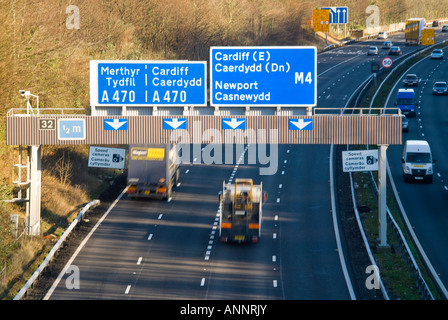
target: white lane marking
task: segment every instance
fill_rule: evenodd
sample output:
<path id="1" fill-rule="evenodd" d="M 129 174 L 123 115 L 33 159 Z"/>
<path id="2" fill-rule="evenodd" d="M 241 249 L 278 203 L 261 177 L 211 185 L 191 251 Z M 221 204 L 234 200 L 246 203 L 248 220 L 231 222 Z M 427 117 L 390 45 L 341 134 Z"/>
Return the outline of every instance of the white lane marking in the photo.
<path id="1" fill-rule="evenodd" d="M 149 235 L 147 240 L 151 240 L 153 236 L 153 234 L 151 234 Z"/>
<path id="2" fill-rule="evenodd" d="M 131 288 L 131 285 L 128 285 L 126 289 L 124 294 L 128 294 Z"/>
<path id="3" fill-rule="evenodd" d="M 205 284 L 205 278 L 203 278 L 202 277 L 200 286 L 204 286 Z"/>
<path id="4" fill-rule="evenodd" d="M 158 219 L 159 220 L 161 220 L 163 216 L 163 214 L 159 214 Z"/>
<path id="5" fill-rule="evenodd" d="M 137 265 L 140 265 L 142 260 L 142 256 L 141 258 L 140 256 L 137 262 Z"/>
<path id="6" fill-rule="evenodd" d="M 273 287 L 277 287 L 277 280 L 273 280 Z"/>

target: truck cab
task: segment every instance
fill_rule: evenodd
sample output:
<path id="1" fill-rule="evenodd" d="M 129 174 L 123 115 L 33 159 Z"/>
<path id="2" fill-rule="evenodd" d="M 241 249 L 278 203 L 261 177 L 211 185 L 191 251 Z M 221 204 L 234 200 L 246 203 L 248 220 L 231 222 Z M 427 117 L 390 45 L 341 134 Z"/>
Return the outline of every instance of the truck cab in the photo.
<path id="1" fill-rule="evenodd" d="M 397 101 L 395 102 L 395 106 L 399 108 L 403 114 L 404 114 L 410 117 L 415 117 L 416 115 L 416 108 L 418 105 L 415 93 L 413 89 L 399 89 L 398 92 L 397 97 Z"/>
<path id="2" fill-rule="evenodd" d="M 432 157 L 431 150 L 429 145 L 427 141 L 423 140 L 407 140 L 404 147 L 403 152 L 402 161 L 403 177 L 405 182 L 413 180 L 417 180 L 426 181 L 432 184 L 433 178 L 433 165 L 435 161 Z"/>

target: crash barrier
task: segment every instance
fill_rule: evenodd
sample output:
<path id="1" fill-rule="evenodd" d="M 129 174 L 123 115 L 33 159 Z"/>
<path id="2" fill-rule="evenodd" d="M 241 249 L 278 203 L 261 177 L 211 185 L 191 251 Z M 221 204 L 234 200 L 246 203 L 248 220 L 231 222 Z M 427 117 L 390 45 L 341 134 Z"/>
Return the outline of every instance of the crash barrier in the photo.
<path id="1" fill-rule="evenodd" d="M 100 204 L 100 200 L 94 200 L 90 202 L 82 209 L 74 220 L 66 230 L 63 234 L 49 253 L 42 263 L 27 282 L 18 293 L 13 300 L 18 300 L 22 299 L 22 297 L 26 296 L 27 291 L 31 288 L 36 280 L 44 270 L 49 264 L 56 253 L 60 248 L 65 240 L 77 225 L 78 223 L 82 221 L 83 217 L 89 209 L 94 207 Z"/>

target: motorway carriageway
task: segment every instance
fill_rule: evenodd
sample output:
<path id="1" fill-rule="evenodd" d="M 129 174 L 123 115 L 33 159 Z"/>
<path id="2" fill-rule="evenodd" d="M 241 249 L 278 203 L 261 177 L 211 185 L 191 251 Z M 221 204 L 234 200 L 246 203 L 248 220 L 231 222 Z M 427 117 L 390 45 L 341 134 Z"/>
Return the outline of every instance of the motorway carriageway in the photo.
<path id="1" fill-rule="evenodd" d="M 278 145 L 278 169 L 274 175 L 259 176 L 259 168 L 267 164 L 249 164 L 250 146 L 245 151 L 243 156 L 235 150 L 233 164 L 208 165 L 196 163 L 182 165 L 179 185 L 170 201 L 131 201 L 124 194 L 70 263 L 80 269 L 80 289 L 67 290 L 66 281 L 69 274 L 64 275 L 47 299 L 228 299 L 345 300 L 356 299 L 356 292 L 345 270 L 334 222 L 330 185 L 330 145 Z M 217 237 L 218 194 L 224 182 L 238 177 L 253 178 L 255 183 L 263 182 L 263 187 L 268 193 L 268 200 L 263 209 L 262 236 L 258 244 L 222 244 Z M 367 56 L 367 49 L 372 44 L 380 46 L 382 40 L 358 43 L 318 55 L 318 107 L 342 108 L 357 87 L 371 74 L 370 63 L 383 57 L 387 54 L 380 49 L 380 57 Z M 391 36 L 394 42 L 403 42 L 403 34 Z M 404 53 L 415 49 L 402 47 Z"/>

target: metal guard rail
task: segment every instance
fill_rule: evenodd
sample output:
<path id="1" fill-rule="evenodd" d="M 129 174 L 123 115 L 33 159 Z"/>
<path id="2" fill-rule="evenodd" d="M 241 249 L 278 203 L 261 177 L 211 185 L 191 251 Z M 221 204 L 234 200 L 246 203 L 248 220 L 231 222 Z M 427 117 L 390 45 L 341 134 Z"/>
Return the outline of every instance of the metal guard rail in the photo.
<path id="1" fill-rule="evenodd" d="M 42 263 L 27 282 L 18 293 L 13 300 L 20 300 L 24 296 L 25 296 L 29 288 L 31 288 L 33 284 L 39 276 L 44 270 L 51 261 L 55 254 L 59 249 L 62 244 L 71 232 L 75 227 L 82 219 L 87 210 L 98 205 L 101 202 L 98 200 L 93 200 L 86 205 L 79 213 L 75 219 L 63 234 L 49 253 Z"/>

